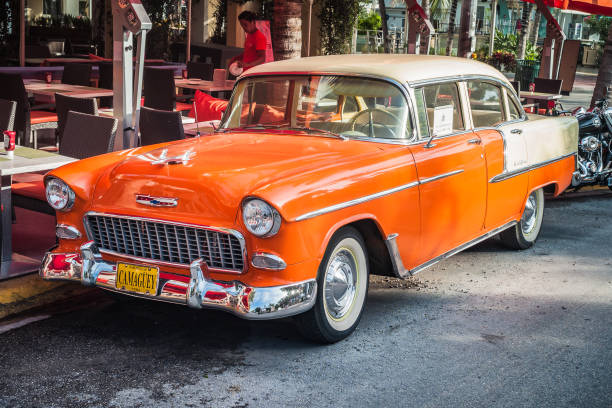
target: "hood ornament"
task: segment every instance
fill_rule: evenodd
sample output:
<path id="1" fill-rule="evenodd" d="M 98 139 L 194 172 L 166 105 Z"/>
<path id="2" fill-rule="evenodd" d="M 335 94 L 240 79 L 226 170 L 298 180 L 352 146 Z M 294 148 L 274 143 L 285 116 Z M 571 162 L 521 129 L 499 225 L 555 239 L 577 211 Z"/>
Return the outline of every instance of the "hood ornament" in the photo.
<path id="1" fill-rule="evenodd" d="M 144 160 L 150 161 L 152 165 L 164 165 L 168 164 L 170 165 L 181 164 L 185 165 L 195 156 L 195 152 L 191 149 L 180 155 L 172 157 L 167 157 L 168 149 L 163 149 L 158 157 L 157 157 L 150 153 L 143 155 L 138 156 Z"/>
<path id="2" fill-rule="evenodd" d="M 151 206 L 156 207 L 176 207 L 178 203 L 178 198 L 164 197 L 155 197 L 148 195 L 140 194 L 136 194 L 136 201 L 137 203 Z"/>

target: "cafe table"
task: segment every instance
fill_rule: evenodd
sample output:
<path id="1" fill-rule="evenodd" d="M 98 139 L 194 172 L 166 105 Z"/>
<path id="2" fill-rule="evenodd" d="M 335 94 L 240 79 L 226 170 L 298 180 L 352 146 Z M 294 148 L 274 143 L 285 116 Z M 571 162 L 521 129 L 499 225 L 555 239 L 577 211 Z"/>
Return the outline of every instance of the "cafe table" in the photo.
<path id="1" fill-rule="evenodd" d="M 102 108 L 98 110 L 98 114 L 101 116 L 110 117 L 114 117 L 114 110 L 111 108 Z M 181 116 L 181 118 L 183 125 L 188 124 L 194 123 L 195 119 L 191 117 L 185 116 Z"/>
<path id="2" fill-rule="evenodd" d="M 220 121 L 216 120 L 211 121 L 203 121 L 186 124 L 184 124 L 184 132 L 185 136 L 194 137 L 196 136 L 198 131 L 200 132 L 200 135 L 205 135 L 213 133 L 215 129 L 219 125 Z"/>
<path id="3" fill-rule="evenodd" d="M 113 90 L 86 86 L 55 83 L 48 84 L 43 81 L 37 81 L 29 80 L 24 82 L 25 89 L 29 95 L 34 95 L 45 98 L 50 101 L 54 101 L 54 97 L 55 93 L 59 93 L 70 96 L 85 98 L 96 98 L 113 96 Z"/>
<path id="4" fill-rule="evenodd" d="M 520 97 L 525 100 L 526 103 L 533 103 L 537 102 L 538 103 L 551 101 L 555 101 L 561 99 L 563 95 L 559 94 L 544 93 L 540 92 L 520 91 Z"/>
<path id="5" fill-rule="evenodd" d="M 77 160 L 73 158 L 52 153 L 20 146 L 17 146 L 14 152 L 14 159 L 9 159 L 4 151 L 0 148 L 0 177 L 1 181 L 0 200 L 1 213 L 0 218 L 0 261 L 1 265 L 0 272 L 0 280 L 11 278 L 36 271 L 40 267 L 39 263 L 26 262 L 14 256 L 12 249 L 12 204 L 11 187 L 13 175 L 50 170 Z"/>
<path id="6" fill-rule="evenodd" d="M 184 79 L 175 79 L 175 86 L 178 88 L 182 88 L 198 90 L 204 91 L 208 93 L 215 92 L 221 92 L 232 91 L 235 81 L 233 80 L 226 80 L 222 83 L 217 83 L 210 81 L 199 79 L 190 78 Z"/>

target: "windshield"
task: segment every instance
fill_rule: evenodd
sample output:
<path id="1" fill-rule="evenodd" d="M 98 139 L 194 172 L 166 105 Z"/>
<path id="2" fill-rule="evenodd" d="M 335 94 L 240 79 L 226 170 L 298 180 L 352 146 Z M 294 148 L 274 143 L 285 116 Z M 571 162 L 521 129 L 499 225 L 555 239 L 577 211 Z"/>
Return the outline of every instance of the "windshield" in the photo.
<path id="1" fill-rule="evenodd" d="M 336 135 L 343 137 L 363 137 L 393 139 L 406 139 L 412 136 L 407 103 L 403 94 L 396 86 L 381 80 L 351 77 L 312 75 L 297 75 L 293 76 L 246 77 L 238 83 L 219 129 L 283 129 L 307 131 L 325 136 Z"/>

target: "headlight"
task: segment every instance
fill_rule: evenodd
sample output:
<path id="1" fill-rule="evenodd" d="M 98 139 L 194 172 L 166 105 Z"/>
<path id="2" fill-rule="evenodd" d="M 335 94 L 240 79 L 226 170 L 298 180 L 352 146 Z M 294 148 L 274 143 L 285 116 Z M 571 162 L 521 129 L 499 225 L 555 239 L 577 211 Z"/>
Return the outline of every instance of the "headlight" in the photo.
<path id="1" fill-rule="evenodd" d="M 75 197 L 74 191 L 63 181 L 57 178 L 49 178 L 46 184 L 46 198 L 51 207 L 59 211 L 67 211 L 71 209 L 74 203 Z"/>
<path id="2" fill-rule="evenodd" d="M 259 237 L 268 237 L 276 234 L 280 228 L 281 222 L 281 218 L 278 212 L 271 206 L 261 199 L 252 198 L 244 201 L 242 211 L 244 224 L 249 232 Z"/>

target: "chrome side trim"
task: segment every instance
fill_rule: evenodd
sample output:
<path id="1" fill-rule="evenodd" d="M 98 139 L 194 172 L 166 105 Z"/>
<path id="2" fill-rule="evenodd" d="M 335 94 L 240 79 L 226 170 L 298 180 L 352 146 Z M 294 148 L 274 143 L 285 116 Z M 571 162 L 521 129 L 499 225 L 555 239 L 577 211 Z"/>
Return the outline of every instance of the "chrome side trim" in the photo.
<path id="1" fill-rule="evenodd" d="M 411 275 L 410 270 L 406 269 L 403 263 L 396 240 L 399 234 L 394 233 L 389 235 L 385 241 L 385 243 L 389 252 L 392 263 L 393 269 L 396 276 L 400 278 L 406 278 Z"/>
<path id="2" fill-rule="evenodd" d="M 488 183 L 495 183 L 503 181 L 514 177 L 527 172 L 547 165 L 567 158 L 573 156 L 577 155 L 576 151 L 568 154 L 542 162 L 538 163 L 506 173 L 502 173 L 490 179 Z"/>
<path id="3" fill-rule="evenodd" d="M 213 231 L 230 234 L 237 238 L 240 243 L 241 247 L 243 262 L 242 274 L 247 270 L 248 264 L 246 244 L 246 240 L 239 231 L 227 228 L 210 226 L 199 224 L 195 224 L 176 222 L 160 219 L 132 216 L 117 214 L 92 211 L 84 213 L 83 222 L 88 240 L 92 240 L 93 235 L 90 230 L 87 218 L 89 215 L 96 216 L 105 216 L 109 217 L 145 221 L 157 222 L 159 223 L 180 226 L 207 229 Z M 101 253 L 107 254 L 119 257 L 132 259 L 144 262 L 152 262 L 156 264 L 182 268 L 186 268 L 186 264 L 183 264 L 138 257 L 103 249 L 99 249 Z M 211 271 L 237 274 L 236 270 L 229 270 L 221 268 L 209 268 Z"/>
<path id="4" fill-rule="evenodd" d="M 294 221 L 301 221 L 342 209 L 369 201 L 419 185 L 431 182 L 457 174 L 462 173 L 464 169 L 459 169 L 454 171 L 427 178 L 422 179 L 407 184 L 355 199 L 337 204 L 317 210 L 298 216 Z"/>
<path id="5" fill-rule="evenodd" d="M 158 291 L 155 295 L 133 293 L 116 288 L 116 267 L 114 263 L 104 261 L 94 242 L 88 242 L 81 247 L 80 253 L 58 254 L 50 252 L 46 254 L 39 274 L 46 280 L 64 280 L 81 281 L 82 285 L 93 286 L 130 296 L 152 300 L 175 303 L 189 306 L 197 309 L 212 308 L 224 310 L 245 319 L 276 319 L 305 312 L 313 306 L 316 300 L 317 284 L 315 279 L 280 286 L 266 287 L 251 287 L 239 281 L 217 281 L 210 278 L 208 268 L 200 258 L 190 264 L 191 275 L 188 283 L 184 276 L 166 273 L 159 277 Z M 71 265 L 65 270 L 57 271 L 52 268 L 53 256 L 69 256 Z"/>
<path id="6" fill-rule="evenodd" d="M 419 180 L 419 184 L 425 184 L 431 182 L 451 176 L 457 174 L 464 172 L 464 169 L 460 169 L 450 172 L 431 177 L 422 179 Z"/>
<path id="7" fill-rule="evenodd" d="M 391 258 L 395 276 L 402 278 L 414 275 L 419 272 L 451 256 L 483 241 L 490 238 L 499 233 L 517 224 L 517 220 L 514 220 L 505 224 L 486 233 L 445 253 L 434 258 L 410 270 L 405 268 L 395 241 L 398 235 L 399 234 L 392 234 L 388 236 L 386 243 Z"/>
<path id="8" fill-rule="evenodd" d="M 352 200 L 330 206 L 314 211 L 304 214 L 296 218 L 295 221 L 300 221 L 308 219 L 331 212 L 335 211 L 359 204 L 379 198 L 384 196 L 410 188 L 417 186 L 419 184 L 418 180 L 410 183 L 376 193 Z"/>

